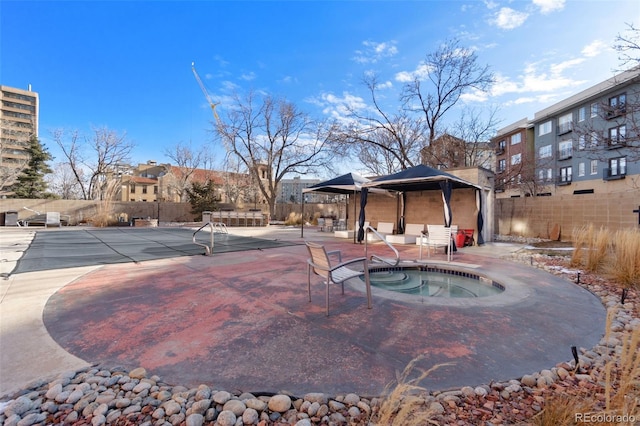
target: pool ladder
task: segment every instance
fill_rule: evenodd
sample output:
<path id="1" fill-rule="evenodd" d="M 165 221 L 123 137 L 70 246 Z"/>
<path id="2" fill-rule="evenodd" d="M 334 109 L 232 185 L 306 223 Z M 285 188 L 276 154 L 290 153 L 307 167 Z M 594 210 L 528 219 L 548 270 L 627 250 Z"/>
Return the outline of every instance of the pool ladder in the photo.
<path id="1" fill-rule="evenodd" d="M 193 233 L 192 239 L 193 243 L 199 246 L 204 247 L 206 256 L 209 256 L 213 254 L 214 244 L 214 233 L 221 233 L 228 234 L 227 228 L 225 224 L 221 222 L 208 222 L 204 224 Z M 196 234 L 208 226 L 210 229 L 210 245 L 200 243 L 196 241 Z"/>
<path id="2" fill-rule="evenodd" d="M 367 243 L 368 241 L 368 233 L 370 232 L 374 234 L 394 252 L 396 258 L 385 258 L 375 255 L 371 255 L 370 260 L 376 262 L 384 263 L 390 266 L 397 266 L 400 260 L 399 253 L 396 248 L 371 226 L 370 225 L 365 228 L 365 239 L 364 237 L 365 245 L 365 257 L 369 260 Z"/>

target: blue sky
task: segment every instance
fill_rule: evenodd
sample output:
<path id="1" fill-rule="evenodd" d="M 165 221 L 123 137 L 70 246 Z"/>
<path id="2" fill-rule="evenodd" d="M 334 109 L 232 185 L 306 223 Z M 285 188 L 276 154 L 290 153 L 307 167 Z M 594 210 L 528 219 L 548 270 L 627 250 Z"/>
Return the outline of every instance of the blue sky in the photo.
<path id="1" fill-rule="evenodd" d="M 194 147 L 211 142 L 212 114 L 190 68 L 193 61 L 212 96 L 223 105 L 233 91 L 262 90 L 288 99 L 316 118 L 339 117 L 345 103 L 356 107 L 369 102 L 361 80 L 364 72 L 376 71 L 387 88 L 386 98 L 395 103 L 403 79 L 419 70 L 422 59 L 445 39 L 457 37 L 463 45 L 474 49 L 481 64 L 488 64 L 499 80 L 490 93 L 465 98 L 465 102 L 476 109 L 497 105 L 501 128 L 525 117 L 533 118 L 534 112 L 611 77 L 619 66 L 616 52 L 611 49 L 615 36 L 627 30 L 625 23 L 640 25 L 640 5 L 636 0 L 428 1 L 148 1 L 0 1 L 1 48 L 0 84 L 24 89 L 30 84 L 40 97 L 40 138 L 60 161 L 49 131 L 63 128 L 91 135 L 91 126 L 105 126 L 126 136 L 136 144 L 132 162 L 169 161 L 162 151 L 179 143 L 191 143 Z"/>

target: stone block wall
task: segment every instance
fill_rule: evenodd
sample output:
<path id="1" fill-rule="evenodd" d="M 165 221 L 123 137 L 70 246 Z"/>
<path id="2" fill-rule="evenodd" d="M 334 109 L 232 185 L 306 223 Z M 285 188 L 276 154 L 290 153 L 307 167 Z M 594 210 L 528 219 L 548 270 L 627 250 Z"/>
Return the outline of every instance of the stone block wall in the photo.
<path id="1" fill-rule="evenodd" d="M 638 214 L 632 211 L 640 208 L 640 190 L 624 192 L 584 194 L 578 195 L 570 194 L 558 195 L 547 197 L 527 197 L 500 199 L 496 200 L 495 215 L 495 226 L 498 234 L 531 237 L 549 238 L 552 228 L 556 225 L 560 226 L 561 239 L 569 241 L 575 229 L 591 224 L 597 227 L 605 227 L 612 231 L 622 229 L 638 227 Z"/>

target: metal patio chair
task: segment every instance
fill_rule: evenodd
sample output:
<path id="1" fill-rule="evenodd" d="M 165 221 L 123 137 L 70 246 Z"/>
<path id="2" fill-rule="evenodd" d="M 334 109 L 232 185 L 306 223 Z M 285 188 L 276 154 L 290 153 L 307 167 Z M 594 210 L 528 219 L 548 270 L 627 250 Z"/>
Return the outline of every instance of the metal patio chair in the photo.
<path id="1" fill-rule="evenodd" d="M 323 245 L 306 241 L 305 243 L 308 249 L 310 256 L 307 262 L 308 270 L 308 286 L 309 302 L 311 302 L 311 276 L 312 272 L 322 277 L 326 286 L 326 315 L 329 316 L 329 299 L 330 283 L 341 284 L 342 288 L 342 294 L 344 294 L 344 282 L 349 279 L 364 275 L 367 297 L 367 308 L 371 310 L 372 306 L 371 290 L 368 266 L 368 262 L 366 257 L 357 258 L 343 262 L 341 252 L 337 250 L 327 252 Z M 330 260 L 330 256 L 336 256 L 338 260 L 338 264 L 333 265 Z M 358 263 L 362 267 L 354 268 Z"/>

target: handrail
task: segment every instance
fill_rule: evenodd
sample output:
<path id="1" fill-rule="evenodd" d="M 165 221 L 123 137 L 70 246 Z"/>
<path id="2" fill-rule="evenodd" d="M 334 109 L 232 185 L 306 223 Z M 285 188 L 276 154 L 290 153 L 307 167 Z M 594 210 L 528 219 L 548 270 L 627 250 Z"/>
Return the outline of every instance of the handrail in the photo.
<path id="1" fill-rule="evenodd" d="M 197 245 L 205 248 L 205 256 L 209 256 L 213 254 L 214 242 L 214 226 L 212 222 L 208 222 L 204 224 L 193 233 L 192 239 L 193 243 Z M 210 239 L 211 241 L 210 246 L 200 243 L 196 242 L 196 234 L 200 231 L 206 226 L 210 226 Z"/>
<path id="2" fill-rule="evenodd" d="M 193 233 L 192 240 L 195 245 L 201 246 L 205 248 L 205 255 L 209 256 L 213 254 L 214 242 L 214 233 L 221 233 L 228 234 L 227 228 L 225 224 L 221 222 L 212 222 L 210 221 L 204 224 Z M 210 246 L 200 243 L 196 242 L 196 234 L 200 231 L 206 226 L 210 226 L 210 236 L 211 242 Z"/>
<path id="3" fill-rule="evenodd" d="M 225 223 L 221 222 L 210 222 L 213 226 L 215 232 L 217 233 L 221 233 L 228 234 L 228 231 Z"/>
<path id="4" fill-rule="evenodd" d="M 368 252 L 368 248 L 367 244 L 368 240 L 368 232 L 370 231 L 374 234 L 392 250 L 395 254 L 395 259 L 383 258 L 376 255 L 371 255 L 370 259 L 373 261 L 378 261 L 389 265 L 394 266 L 398 265 L 400 259 L 399 257 L 399 253 L 395 247 L 384 238 L 384 236 L 377 232 L 373 227 L 369 225 L 365 230 L 365 257 L 369 259 Z"/>

